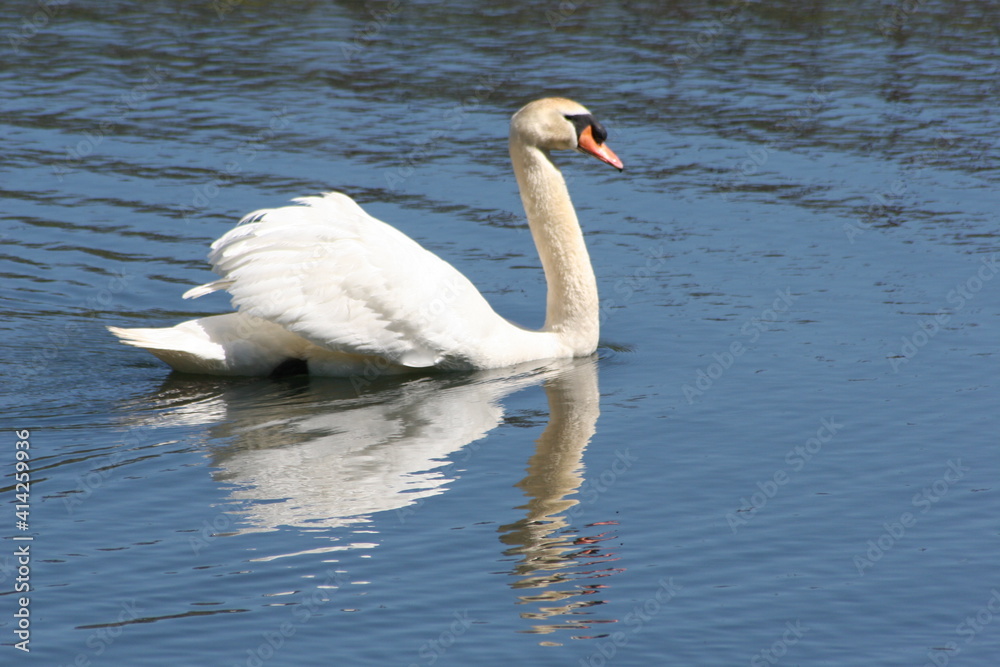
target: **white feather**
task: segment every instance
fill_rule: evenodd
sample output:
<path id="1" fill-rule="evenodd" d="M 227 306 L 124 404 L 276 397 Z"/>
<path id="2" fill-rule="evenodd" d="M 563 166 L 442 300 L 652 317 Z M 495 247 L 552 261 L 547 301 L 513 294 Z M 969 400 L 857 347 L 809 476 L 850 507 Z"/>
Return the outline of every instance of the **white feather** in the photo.
<path id="1" fill-rule="evenodd" d="M 450 265 L 396 229 L 368 215 L 352 199 L 338 192 L 297 199 L 297 205 L 254 212 L 213 244 L 209 258 L 215 271 L 224 278 L 199 289 L 209 291 L 216 283 L 225 283 L 235 307 L 242 313 L 277 324 L 320 347 L 360 355 L 374 355 L 407 367 L 427 367 L 448 363 L 457 367 L 475 367 L 478 354 L 475 343 L 486 328 L 512 326 L 497 315 L 468 279 Z"/>

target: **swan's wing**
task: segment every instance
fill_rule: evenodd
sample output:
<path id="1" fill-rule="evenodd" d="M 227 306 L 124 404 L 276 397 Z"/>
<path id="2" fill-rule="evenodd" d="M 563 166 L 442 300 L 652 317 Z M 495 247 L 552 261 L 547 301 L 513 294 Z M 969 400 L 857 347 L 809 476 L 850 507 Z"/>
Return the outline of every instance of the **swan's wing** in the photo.
<path id="1" fill-rule="evenodd" d="M 380 356 L 407 366 L 422 367 L 436 365 L 444 356 L 460 354 L 473 341 L 480 340 L 485 329 L 500 319 L 468 279 L 451 266 L 396 229 L 368 215 L 350 198 L 337 192 L 294 200 L 300 205 L 258 211 L 247 216 L 240 224 L 213 244 L 209 259 L 221 279 L 191 290 L 184 296 L 190 298 L 226 288 L 239 311 L 275 323 L 321 346 L 337 351 Z"/>

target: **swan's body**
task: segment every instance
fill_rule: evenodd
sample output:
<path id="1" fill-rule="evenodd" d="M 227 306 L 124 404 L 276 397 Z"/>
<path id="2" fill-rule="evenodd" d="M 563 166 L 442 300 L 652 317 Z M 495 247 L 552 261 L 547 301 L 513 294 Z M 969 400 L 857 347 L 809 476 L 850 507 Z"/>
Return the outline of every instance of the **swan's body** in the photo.
<path id="1" fill-rule="evenodd" d="M 146 349 L 179 371 L 228 375 L 264 375 L 287 371 L 336 376 L 399 372 L 417 369 L 467 370 L 506 367 L 530 360 L 584 356 L 594 352 L 598 343 L 599 307 L 596 283 L 581 230 L 563 178 L 549 156 L 550 149 L 581 150 L 621 169 L 620 160 L 603 144 L 607 133 L 582 105 L 557 97 L 531 102 L 514 115 L 511 122 L 510 153 L 527 216 L 548 283 L 546 322 L 540 332 L 523 329 L 498 315 L 464 275 L 396 229 L 368 215 L 347 195 L 332 193 L 295 200 L 299 205 L 254 212 L 213 244 L 209 259 L 221 279 L 186 292 L 186 299 L 225 289 L 238 312 L 188 321 L 169 329 L 109 329 L 125 343 Z"/>

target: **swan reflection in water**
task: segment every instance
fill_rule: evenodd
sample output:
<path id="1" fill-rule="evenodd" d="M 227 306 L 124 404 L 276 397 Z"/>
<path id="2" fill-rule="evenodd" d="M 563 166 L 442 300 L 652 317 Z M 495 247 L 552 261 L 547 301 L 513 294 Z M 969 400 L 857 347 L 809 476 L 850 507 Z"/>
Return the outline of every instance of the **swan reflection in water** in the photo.
<path id="1" fill-rule="evenodd" d="M 584 450 L 595 432 L 599 409 L 599 396 L 595 364 L 580 364 L 546 381 L 545 387 L 549 408 L 549 424 L 536 442 L 536 450 L 528 463 L 527 474 L 517 485 L 530 500 L 518 509 L 527 510 L 524 518 L 500 528 L 502 542 L 511 546 L 504 555 L 520 558 L 512 572 L 517 578 L 512 587 L 526 592 L 518 597 L 521 604 L 539 604 L 537 611 L 522 612 L 522 618 L 541 621 L 568 616 L 580 617 L 536 624 L 528 632 L 547 634 L 560 629 L 580 630 L 604 623 L 616 623 L 614 619 L 596 619 L 590 609 L 605 603 L 597 594 L 606 586 L 601 580 L 622 570 L 613 564 L 618 556 L 607 551 L 603 543 L 612 540 L 614 521 L 597 522 L 586 526 L 594 534 L 583 534 L 572 526 L 571 517 L 578 515 L 579 500 L 573 498 L 584 482 L 582 458 Z"/>
<path id="2" fill-rule="evenodd" d="M 527 475 L 518 484 L 528 498 L 524 518 L 499 529 L 506 559 L 514 559 L 511 587 L 520 593 L 518 603 L 536 607 L 520 616 L 540 623 L 527 632 L 549 633 L 559 629 L 579 630 L 604 621 L 593 618 L 590 609 L 601 604 L 602 579 L 618 571 L 604 545 L 611 521 L 592 524 L 591 534 L 582 534 L 570 524 L 583 478 L 582 454 L 594 433 L 600 406 L 595 359 L 551 362 L 512 370 L 383 379 L 360 391 L 345 379 L 303 378 L 281 382 L 221 383 L 173 376 L 162 389 L 158 399 L 170 405 L 168 422 L 209 425 L 210 441 L 223 444 L 212 449 L 215 480 L 232 485 L 230 497 L 239 506 L 236 533 L 270 531 L 286 525 L 329 536 L 331 528 L 351 527 L 355 536 L 363 535 L 377 513 L 394 512 L 401 518 L 416 511 L 409 507 L 444 491 L 451 480 L 445 469 L 464 447 L 474 452 L 476 443 L 504 420 L 502 400 L 511 393 L 543 382 L 549 406 L 549 420 L 528 463 Z M 342 530 L 333 543 L 303 552 L 254 559 L 267 560 L 305 553 L 319 553 L 377 546 L 365 539 L 349 544 L 340 543 Z M 570 615 L 580 619 L 557 620 Z"/>

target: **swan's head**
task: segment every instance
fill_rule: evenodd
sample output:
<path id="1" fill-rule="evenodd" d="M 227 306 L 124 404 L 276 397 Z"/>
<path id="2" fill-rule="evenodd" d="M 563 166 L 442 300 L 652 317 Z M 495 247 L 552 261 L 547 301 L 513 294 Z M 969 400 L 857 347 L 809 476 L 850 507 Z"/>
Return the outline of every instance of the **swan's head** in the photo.
<path id="1" fill-rule="evenodd" d="M 607 132 L 586 108 L 574 101 L 563 98 L 544 98 L 529 103 L 514 114 L 511 120 L 511 140 L 546 150 L 575 150 L 592 155 L 602 161 L 622 170 L 624 164 L 605 143 Z"/>

